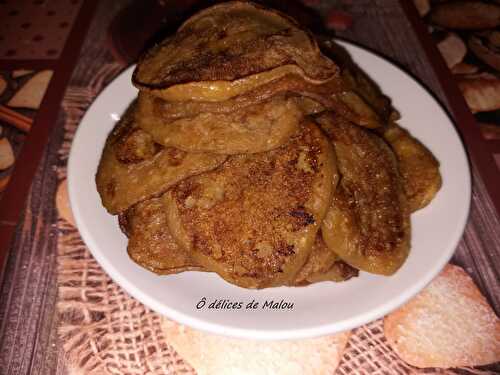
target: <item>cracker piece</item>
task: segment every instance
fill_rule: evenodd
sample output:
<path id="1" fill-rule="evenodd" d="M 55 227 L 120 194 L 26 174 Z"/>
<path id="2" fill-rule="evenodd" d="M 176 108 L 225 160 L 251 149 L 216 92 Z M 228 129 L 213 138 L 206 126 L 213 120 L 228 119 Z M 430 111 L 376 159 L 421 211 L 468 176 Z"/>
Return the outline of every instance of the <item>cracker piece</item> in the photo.
<path id="1" fill-rule="evenodd" d="M 409 364 L 420 368 L 431 367 L 447 368 L 451 367 L 474 366 L 484 365 L 500 361 L 500 321 L 472 280 L 461 267 L 448 264 L 444 269 L 424 290 L 402 307 L 384 318 L 384 333 L 391 346 L 402 359 Z"/>
<path id="2" fill-rule="evenodd" d="M 265 375 L 283 374 L 292 375 L 309 375 L 332 374 L 337 367 L 340 361 L 351 332 L 346 332 L 334 335 L 310 339 L 287 341 L 277 341 L 263 342 L 229 338 L 210 334 L 195 330 L 164 319 L 162 325 L 167 340 L 183 359 L 185 360 L 197 371 L 198 375 L 228 375 L 232 374 L 245 375 L 252 375 L 256 374 Z"/>

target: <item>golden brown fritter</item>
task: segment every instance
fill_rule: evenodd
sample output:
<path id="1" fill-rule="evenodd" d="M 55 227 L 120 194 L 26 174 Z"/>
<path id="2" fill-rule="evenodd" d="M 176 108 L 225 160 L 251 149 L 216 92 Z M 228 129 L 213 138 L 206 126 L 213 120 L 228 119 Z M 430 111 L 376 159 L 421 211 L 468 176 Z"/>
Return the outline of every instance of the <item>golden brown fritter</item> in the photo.
<path id="1" fill-rule="evenodd" d="M 139 203 L 130 208 L 124 213 L 120 215 L 120 223 L 129 238 L 127 250 L 130 258 L 143 267 L 153 272 L 160 274 L 171 274 L 189 270 L 203 270 L 191 258 L 189 254 L 180 247 L 169 233 L 164 206 L 160 198 L 155 198 Z"/>
<path id="2" fill-rule="evenodd" d="M 142 92 L 139 97 L 138 123 L 141 128 L 151 134 L 155 141 L 163 145 L 174 147 L 189 152 L 209 152 L 225 154 L 251 153 L 267 151 L 278 147 L 287 142 L 291 135 L 298 131 L 303 114 L 295 99 L 281 95 L 273 97 L 263 102 L 246 106 L 236 111 L 220 113 L 203 112 L 186 117 L 170 121 L 165 119 L 169 114 L 163 115 L 164 101 Z"/>
<path id="3" fill-rule="evenodd" d="M 411 212 L 417 211 L 430 203 L 440 189 L 442 182 L 441 176 L 439 170 L 439 163 L 433 155 L 423 144 L 413 137 L 404 129 L 392 122 L 383 132 L 383 136 L 390 145 L 397 157 L 399 169 L 403 180 L 403 185 L 408 202 L 409 208 Z"/>
<path id="4" fill-rule="evenodd" d="M 214 271 L 231 283 L 248 288 L 260 288 L 287 284 L 293 280 L 308 258 L 320 224 L 330 203 L 336 169 L 331 145 L 316 125 L 307 123 L 302 126 L 302 130 L 285 145 L 279 148 L 265 153 L 233 155 L 219 168 L 187 179 L 181 182 L 164 195 L 168 216 L 169 229 L 179 244 L 192 251 L 193 257 L 204 267 Z"/>
<path id="5" fill-rule="evenodd" d="M 154 198 L 133 206 L 119 216 L 120 226 L 129 239 L 127 248 L 129 256 L 139 265 L 155 273 L 162 275 L 173 274 L 188 271 L 208 271 L 193 260 L 191 256 L 176 243 L 169 231 L 167 224 L 167 216 L 165 207 L 160 198 Z M 347 280 L 357 275 L 358 271 L 344 262 L 333 252 L 327 247 L 322 238 L 320 233 L 318 233 L 307 261 L 296 277 L 289 286 L 302 286 L 321 281 L 331 281 L 338 282 Z"/>
<path id="6" fill-rule="evenodd" d="M 120 226 L 129 239 L 127 248 L 130 258 L 143 267 L 155 273 L 162 275 L 172 274 L 187 271 L 208 271 L 196 263 L 188 253 L 176 243 L 169 231 L 165 207 L 160 198 L 154 198 L 135 205 L 119 215 Z M 331 281 L 338 282 L 347 280 L 357 275 L 358 271 L 344 262 L 332 251 L 325 244 L 320 233 L 318 233 L 307 261 L 296 277 L 289 286 L 302 286 L 321 281 Z"/>
<path id="7" fill-rule="evenodd" d="M 378 117 L 381 125 L 387 123 L 391 114 L 394 110 L 391 104 L 391 100 L 383 94 L 380 88 L 363 70 L 359 68 L 345 49 L 330 38 L 320 38 L 320 46 L 323 53 L 334 61 L 340 67 L 343 86 L 347 91 L 356 93 L 362 101 L 374 111 Z"/>
<path id="8" fill-rule="evenodd" d="M 299 272 L 292 285 L 297 286 L 308 285 L 312 283 L 323 281 L 331 281 L 338 282 L 347 280 L 358 275 L 358 270 L 357 270 L 341 260 L 339 256 L 332 251 L 325 243 L 320 232 L 318 232 L 310 254 L 308 260 Z"/>
<path id="9" fill-rule="evenodd" d="M 400 171 L 403 178 L 405 192 L 408 199 L 408 203 L 411 213 L 427 205 L 433 198 L 441 186 L 441 177 L 439 171 L 439 163 L 425 146 L 392 121 L 397 114 L 392 106 L 389 98 L 383 94 L 377 84 L 358 67 L 345 50 L 330 39 L 324 39 L 319 43 L 325 55 L 333 59 L 340 66 L 343 85 L 348 92 L 354 92 L 359 96 L 353 100 L 358 102 L 358 108 L 354 102 L 351 107 L 355 113 L 364 113 L 370 118 L 370 109 L 376 113 L 382 124 L 389 124 L 378 127 L 375 131 L 382 135 L 391 146 L 397 157 Z"/>
<path id="10" fill-rule="evenodd" d="M 338 99 L 349 108 L 352 112 L 356 114 L 356 117 L 347 118 L 356 124 L 370 129 L 374 129 L 378 128 L 383 127 L 383 124 L 378 116 L 372 108 L 364 101 L 360 95 L 353 91 L 347 91 L 337 96 Z"/>
<path id="11" fill-rule="evenodd" d="M 213 6 L 195 14 L 182 25 L 175 35 L 150 50 L 139 62 L 133 76 L 133 82 L 139 89 L 151 91 L 167 100 L 173 100 L 169 93 L 193 96 L 200 96 L 205 100 L 216 91 L 229 92 L 236 88 L 235 93 L 239 92 L 238 87 L 252 85 L 248 82 L 240 82 L 233 86 L 231 82 L 259 73 L 267 73 L 277 68 L 282 70 L 284 66 L 293 66 L 294 72 L 311 81 L 323 82 L 338 76 L 338 70 L 334 63 L 322 55 L 313 36 L 307 31 L 302 29 L 295 21 L 276 11 L 248 2 L 239 2 L 235 1 Z M 207 83 L 222 83 L 219 88 Z M 228 100 L 227 95 L 216 100 Z M 277 79 L 274 71 L 271 79 Z M 182 83 L 179 88 L 174 87 Z M 168 89 L 173 86 L 173 90 Z"/>
<path id="12" fill-rule="evenodd" d="M 317 117 L 318 121 L 333 143 L 341 178 L 334 195 L 332 205 L 327 213 L 322 226 L 322 232 L 325 243 L 347 263 L 361 270 L 373 273 L 388 275 L 393 274 L 403 263 L 409 253 L 410 228 L 409 211 L 403 189 L 402 179 L 399 173 L 395 155 L 381 138 L 361 128 L 342 120 L 330 113 Z"/>
<path id="13" fill-rule="evenodd" d="M 105 145 L 96 176 L 96 185 L 104 206 L 112 215 L 122 212 L 132 205 L 153 196 L 158 196 L 180 180 L 192 175 L 215 168 L 227 158 L 221 155 L 198 153 L 188 153 L 171 147 L 165 148 L 153 142 L 152 137 L 136 126 L 135 117 L 136 106 L 134 102 L 109 135 Z"/>
<path id="14" fill-rule="evenodd" d="M 342 95 L 334 95 L 353 111 L 358 117 L 347 117 L 350 121 L 362 126 L 373 129 L 378 128 L 383 128 L 390 118 L 395 120 L 399 115 L 392 106 L 389 98 L 383 94 L 377 84 L 362 70 L 358 67 L 349 54 L 344 48 L 336 43 L 330 38 L 320 37 L 319 43 L 323 53 L 337 64 L 341 70 L 341 85 L 345 90 Z"/>
<path id="15" fill-rule="evenodd" d="M 248 106 L 256 104 L 284 94 L 295 95 L 297 99 L 312 98 L 320 105 L 327 109 L 335 109 L 335 104 L 330 96 L 340 94 L 344 91 L 337 80 L 332 80 L 322 84 L 313 84 L 296 75 L 290 74 L 257 87 L 227 100 L 214 102 L 210 101 L 187 100 L 185 101 L 168 101 L 154 96 L 154 106 L 157 107 L 162 117 L 166 121 L 171 121 L 183 118 L 190 117 L 203 113 L 226 114 L 240 110 Z M 145 98 L 152 96 L 146 93 L 139 92 L 140 103 Z"/>

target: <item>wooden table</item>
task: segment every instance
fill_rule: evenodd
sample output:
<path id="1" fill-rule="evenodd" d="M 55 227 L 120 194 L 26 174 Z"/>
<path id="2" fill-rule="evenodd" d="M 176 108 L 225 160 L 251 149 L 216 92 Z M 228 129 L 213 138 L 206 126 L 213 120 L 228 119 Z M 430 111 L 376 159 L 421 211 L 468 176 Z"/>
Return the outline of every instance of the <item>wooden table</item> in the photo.
<path id="1" fill-rule="evenodd" d="M 57 151 L 61 145 L 64 114 L 61 110 L 32 185 L 22 218 L 17 225 L 0 292 L 0 374 L 65 374 L 66 370 L 62 351 L 57 339 L 57 317 L 55 310 L 57 296 L 56 283 L 56 231 L 54 225 L 56 218 L 54 199 L 57 183 L 54 168 L 58 164 Z M 337 35 L 374 50 L 401 66 L 419 79 L 444 105 L 448 105 L 435 73 L 400 3 L 395 0 L 370 0 L 340 1 L 325 1 L 317 6 L 325 13 L 333 4 L 352 13 L 355 21 L 352 27 Z M 477 172 L 477 168 L 473 165 L 473 194 L 471 212 L 464 236 L 452 261 L 464 267 L 476 282 L 498 314 L 500 310 L 499 275 L 500 266 L 499 219 Z M 77 66 L 70 81 L 70 86 L 85 86 L 103 64 L 115 61 L 107 42 L 107 29 L 115 14 L 130 1 L 100 1 Z"/>

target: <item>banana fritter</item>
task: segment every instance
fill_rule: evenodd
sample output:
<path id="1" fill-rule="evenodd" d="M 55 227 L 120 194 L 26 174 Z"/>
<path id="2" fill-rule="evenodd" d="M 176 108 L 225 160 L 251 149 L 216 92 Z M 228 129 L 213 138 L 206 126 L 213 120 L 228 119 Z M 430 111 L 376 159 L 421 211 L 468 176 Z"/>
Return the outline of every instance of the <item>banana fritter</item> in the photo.
<path id="1" fill-rule="evenodd" d="M 153 272 L 160 274 L 172 274 L 190 270 L 203 270 L 191 258 L 190 254 L 184 251 L 175 241 L 168 231 L 166 216 L 163 204 L 160 198 L 154 198 L 147 201 L 139 203 L 130 208 L 122 214 L 120 214 L 120 223 L 129 239 L 127 250 L 130 257 L 137 263 L 143 267 Z"/>
<path id="2" fill-rule="evenodd" d="M 167 216 L 165 207 L 160 198 L 155 198 L 135 205 L 119 215 L 120 226 L 129 239 L 127 250 L 129 255 L 136 263 L 153 272 L 161 275 L 172 274 L 188 271 L 207 271 L 193 260 L 191 255 L 175 242 L 169 231 L 167 224 Z M 338 282 L 347 280 L 357 275 L 358 271 L 344 262 L 325 245 L 320 233 L 318 233 L 309 257 L 294 281 L 289 286 L 302 286 L 321 281 L 331 281 Z"/>
<path id="3" fill-rule="evenodd" d="M 316 125 L 306 122 L 300 132 L 282 147 L 265 153 L 233 155 L 219 168 L 187 179 L 181 182 L 164 195 L 168 216 L 168 223 L 172 234 L 181 246 L 193 252 L 193 258 L 206 268 L 216 272 L 229 282 L 248 288 L 260 288 L 287 284 L 293 279 L 307 260 L 321 222 L 330 203 L 336 169 L 331 145 Z"/>
<path id="4" fill-rule="evenodd" d="M 322 84 L 314 84 L 307 81 L 298 75 L 290 74 L 242 93 L 227 100 L 214 102 L 210 101 L 184 100 L 186 101 L 167 101 L 147 93 L 143 91 L 139 92 L 139 107 L 144 100 L 153 101 L 152 105 L 165 122 L 171 122 L 179 119 L 192 117 L 203 113 L 226 114 L 244 109 L 245 107 L 263 102 L 275 96 L 283 96 L 284 94 L 293 95 L 298 99 L 306 99 L 313 100 L 324 109 L 339 110 L 348 113 L 349 111 L 347 107 L 337 104 L 331 97 L 342 94 L 344 90 L 339 80 L 332 80 Z M 350 116 L 357 116 L 353 112 Z"/>
<path id="5" fill-rule="evenodd" d="M 169 231 L 165 207 L 160 198 L 154 198 L 137 204 L 130 208 L 119 216 L 120 226 L 129 239 L 127 250 L 129 255 L 136 263 L 153 272 L 161 275 L 172 274 L 188 271 L 207 271 L 193 260 L 191 255 L 176 243 Z M 327 247 L 322 238 L 320 233 L 318 233 L 307 261 L 289 286 L 302 286 L 321 281 L 331 281 L 338 282 L 347 280 L 357 275 L 358 271 L 344 262 L 333 252 Z"/>
<path id="6" fill-rule="evenodd" d="M 309 31 L 302 29 L 295 21 L 280 13 L 248 2 L 229 2 L 210 7 L 189 18 L 174 35 L 150 50 L 140 61 L 134 73 L 133 82 L 141 90 L 148 91 L 167 100 L 199 99 L 204 100 L 226 100 L 244 91 L 278 78 L 282 75 L 289 74 L 291 69 L 308 80 L 316 82 L 324 82 L 338 76 L 338 69 L 334 63 L 322 55 L 314 38 Z M 258 73 L 265 74 L 259 78 L 255 77 L 245 81 L 240 80 Z"/>
<path id="7" fill-rule="evenodd" d="M 158 196 L 173 185 L 186 177 L 212 169 L 221 164 L 227 158 L 222 155 L 199 153 L 189 153 L 170 147 L 165 148 L 154 142 L 151 136 L 136 126 L 135 116 L 136 108 L 135 101 L 122 117 L 107 139 L 101 158 L 96 176 L 96 185 L 104 206 L 112 215 L 122 212 L 132 205 L 153 196 Z"/>
<path id="8" fill-rule="evenodd" d="M 404 129 L 394 123 L 390 123 L 383 131 L 383 137 L 390 145 L 397 157 L 399 169 L 403 179 L 403 184 L 410 211 L 414 212 L 428 205 L 432 200 L 440 189 L 442 182 L 441 176 L 439 170 L 439 163 L 433 155 L 423 144 L 413 137 Z"/>
<path id="9" fill-rule="evenodd" d="M 403 188 L 403 182 L 398 170 L 396 157 L 389 147 L 380 137 L 330 114 L 326 113 L 317 118 L 323 129 L 329 136 L 333 144 L 341 177 L 330 207 L 322 225 L 322 232 L 325 243 L 347 263 L 361 270 L 373 273 L 388 275 L 393 274 L 402 265 L 408 254 L 410 243 L 410 228 L 409 211 Z"/>
<path id="10" fill-rule="evenodd" d="M 346 103 L 351 105 L 353 110 L 359 113 L 361 121 L 367 124 L 369 128 L 383 128 L 395 111 L 391 104 L 390 99 L 382 93 L 379 86 L 363 71 L 359 68 L 345 49 L 330 39 L 321 38 L 320 46 L 325 55 L 329 57 L 338 64 L 341 70 L 342 85 L 349 94 L 345 99 Z"/>
<path id="11" fill-rule="evenodd" d="M 142 92 L 139 96 L 139 114 L 138 118 L 139 126 L 150 134 L 159 143 L 189 152 L 207 152 L 227 154 L 262 152 L 276 148 L 285 143 L 293 133 L 297 132 L 303 114 L 295 99 L 284 96 L 275 96 L 263 102 L 246 106 L 236 111 L 220 113 L 203 112 L 186 117 L 169 121 L 164 120 L 167 115 L 163 115 L 162 110 L 164 101 Z"/>

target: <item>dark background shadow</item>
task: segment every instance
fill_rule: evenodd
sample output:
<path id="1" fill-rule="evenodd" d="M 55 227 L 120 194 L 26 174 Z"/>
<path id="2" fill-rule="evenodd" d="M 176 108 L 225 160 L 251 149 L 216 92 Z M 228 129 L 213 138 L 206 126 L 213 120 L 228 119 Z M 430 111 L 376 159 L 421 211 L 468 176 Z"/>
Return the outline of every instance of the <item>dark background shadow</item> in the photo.
<path id="1" fill-rule="evenodd" d="M 214 4 L 228 2 L 221 0 L 185 0 L 167 1 L 165 5 L 161 5 L 159 0 L 135 0 L 120 11 L 111 24 L 108 31 L 111 50 L 114 56 L 119 60 L 127 64 L 135 62 L 142 52 L 176 31 L 179 26 L 190 16 L 200 10 Z M 255 2 L 278 10 L 292 17 L 315 33 L 333 35 L 324 28 L 320 15 L 310 8 L 305 6 L 298 0 L 256 0 Z"/>

